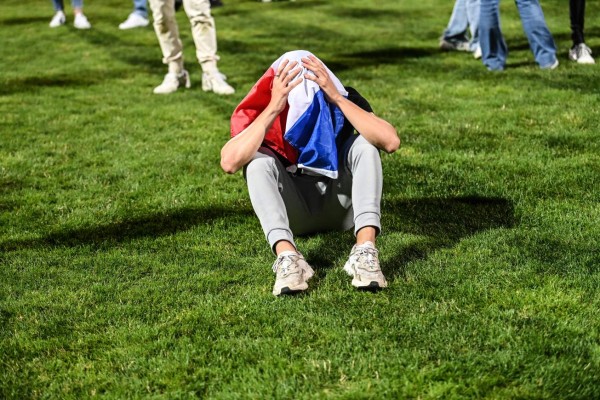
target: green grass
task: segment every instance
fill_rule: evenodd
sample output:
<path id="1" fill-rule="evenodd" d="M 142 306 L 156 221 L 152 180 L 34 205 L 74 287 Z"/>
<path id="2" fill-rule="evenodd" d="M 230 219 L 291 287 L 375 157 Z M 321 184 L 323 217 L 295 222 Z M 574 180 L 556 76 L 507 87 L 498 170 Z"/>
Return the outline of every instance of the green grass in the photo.
<path id="1" fill-rule="evenodd" d="M 185 14 L 177 13 L 193 88 L 167 96 L 151 95 L 165 72 L 152 28 L 122 32 L 116 28 L 129 12 L 130 3 L 115 0 L 91 1 L 84 8 L 94 28 L 84 32 L 72 28 L 48 29 L 52 6 L 45 0 L 2 0 L 0 12 L 0 399 L 162 398 L 375 398 L 499 398 L 598 399 L 600 382 L 600 123 L 598 66 L 575 66 L 565 58 L 570 45 L 568 6 L 563 0 L 543 0 L 543 9 L 558 46 L 561 65 L 557 71 L 541 71 L 535 65 L 512 2 L 502 1 L 502 23 L 511 53 L 505 73 L 489 73 L 467 54 L 439 53 L 436 42 L 450 15 L 452 2 L 437 0 L 303 0 L 265 4 L 248 0 L 229 0 L 216 12 L 221 68 L 237 91 L 231 98 L 204 93 Z M 350 233 L 330 233 L 297 239 L 300 248 L 317 272 L 307 296 L 273 298 L 272 256 L 252 211 L 241 174 L 228 176 L 219 169 L 219 150 L 228 137 L 228 120 L 234 107 L 273 60 L 286 50 L 309 49 L 326 61 L 344 83 L 359 89 L 378 113 L 396 126 L 404 144 L 398 153 L 383 156 L 385 183 L 383 233 L 378 243 L 390 289 L 374 294 L 355 292 L 341 269 L 353 241 Z M 600 54 L 600 4 L 588 1 L 586 31 L 589 45 Z"/>

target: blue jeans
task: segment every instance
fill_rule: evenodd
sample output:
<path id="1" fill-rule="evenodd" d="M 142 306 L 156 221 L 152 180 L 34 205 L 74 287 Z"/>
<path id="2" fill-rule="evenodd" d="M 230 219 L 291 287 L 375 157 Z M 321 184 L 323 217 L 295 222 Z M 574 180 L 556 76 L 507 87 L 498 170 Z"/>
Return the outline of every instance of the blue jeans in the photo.
<path id="1" fill-rule="evenodd" d="M 64 11 L 64 4 L 63 0 L 52 0 L 55 11 Z M 71 4 L 74 9 L 76 8 L 81 9 L 83 6 L 83 0 L 72 0 Z"/>
<path id="2" fill-rule="evenodd" d="M 548 68 L 556 62 L 556 47 L 551 34 L 546 24 L 539 0 L 515 0 L 526 36 L 536 61 L 541 68 Z M 482 52 L 482 61 L 489 70 L 504 70 L 508 49 L 500 28 L 499 0 L 481 0 L 481 8 L 479 30 L 480 45 Z"/>
<path id="3" fill-rule="evenodd" d="M 479 28 L 480 0 L 456 0 L 448 25 L 442 36 L 443 39 L 450 42 L 464 42 L 469 41 L 467 34 L 467 29 L 469 29 L 471 34 L 470 45 L 471 51 L 475 51 L 479 44 Z"/>
<path id="4" fill-rule="evenodd" d="M 147 0 L 133 0 L 134 9 L 134 13 L 147 19 L 148 15 Z"/>

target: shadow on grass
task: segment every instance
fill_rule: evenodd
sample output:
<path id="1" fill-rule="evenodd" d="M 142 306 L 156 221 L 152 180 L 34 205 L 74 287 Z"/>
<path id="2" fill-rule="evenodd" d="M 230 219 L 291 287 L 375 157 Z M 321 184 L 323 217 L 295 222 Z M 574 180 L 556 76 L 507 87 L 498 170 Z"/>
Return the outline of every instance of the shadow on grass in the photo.
<path id="1" fill-rule="evenodd" d="M 398 11 L 391 9 L 387 9 L 371 7 L 353 8 L 343 7 L 335 10 L 334 13 L 338 17 L 346 19 L 357 19 L 361 20 L 370 19 L 376 19 L 380 20 L 384 19 L 397 20 L 407 17 L 407 13 Z"/>
<path id="2" fill-rule="evenodd" d="M 93 29 L 82 33 L 81 37 L 95 47 L 101 47 L 110 53 L 111 57 L 124 62 L 132 66 L 136 67 L 141 71 L 164 74 L 165 68 L 160 59 L 160 53 L 158 50 L 158 43 L 153 41 L 151 46 L 133 41 L 130 37 L 118 32 L 114 33 L 99 29 Z"/>
<path id="3" fill-rule="evenodd" d="M 15 251 L 33 248 L 54 247 L 75 247 L 85 245 L 91 245 L 103 247 L 147 237 L 157 237 L 169 235 L 188 230 L 196 226 L 210 224 L 217 220 L 253 215 L 251 210 L 231 207 L 208 206 L 200 208 L 186 208 L 171 210 L 160 213 L 130 218 L 105 225 L 87 227 L 57 231 L 37 239 L 7 241 L 0 244 L 0 251 Z"/>
<path id="4" fill-rule="evenodd" d="M 336 55 L 334 59 L 327 62 L 328 67 L 332 70 L 337 72 L 370 66 L 376 66 L 384 64 L 398 64 L 404 59 L 409 59 L 435 56 L 440 54 L 439 50 L 435 48 L 409 47 L 388 47 L 369 51 L 365 51 L 350 53 L 343 53 Z"/>
<path id="5" fill-rule="evenodd" d="M 388 231 L 405 233 L 424 237 L 424 239 L 406 247 L 397 249 L 396 253 L 390 257 L 386 257 L 388 261 L 383 266 L 384 270 L 390 277 L 399 276 L 404 277 L 406 265 L 413 261 L 426 258 L 428 254 L 442 248 L 450 248 L 465 238 L 488 230 L 500 228 L 509 228 L 514 226 L 514 208 L 511 202 L 503 198 L 471 197 L 411 199 L 390 202 L 386 207 L 388 214 L 393 213 Z"/>
<path id="6" fill-rule="evenodd" d="M 414 260 L 424 259 L 431 253 L 443 248 L 449 248 L 465 238 L 487 230 L 499 228 L 511 228 L 514 224 L 514 210 L 512 204 L 507 199 L 479 197 L 458 197 L 456 198 L 428 198 L 386 201 L 384 205 L 383 225 L 386 233 L 398 233 L 418 236 L 424 238 L 404 247 L 397 248 L 393 254 L 382 254 L 384 273 L 391 278 L 405 276 L 406 265 Z M 105 225 L 57 231 L 37 239 L 7 241 L 0 244 L 0 251 L 7 252 L 33 248 L 56 247 L 75 247 L 85 245 L 104 247 L 134 240 L 140 238 L 165 236 L 188 230 L 196 226 L 211 224 L 217 220 L 253 217 L 253 210 L 230 207 L 209 206 L 200 208 L 183 208 L 150 215 L 131 218 Z M 354 238 L 348 233 L 331 232 L 322 234 L 322 245 L 306 254 L 312 264 L 320 269 L 330 269 L 340 258 L 340 254 L 347 255 Z"/>
<path id="7" fill-rule="evenodd" d="M 117 35 L 96 28 L 88 31 L 77 31 L 77 37 L 85 40 L 94 47 L 103 48 L 110 53 L 112 58 L 122 61 L 136 68 L 127 72 L 127 74 L 134 74 L 148 73 L 157 74 L 159 80 L 165 68 L 156 54 L 154 47 L 148 48 L 132 41 L 128 42 Z M 91 70 L 79 70 L 75 73 L 55 73 L 31 77 L 25 77 L 7 80 L 0 88 L 0 95 L 32 92 L 42 88 L 54 87 L 61 88 L 75 88 L 101 84 L 106 81 L 124 77 L 124 72 L 117 70 Z M 76 30 L 72 26 L 67 29 Z"/>
<path id="8" fill-rule="evenodd" d="M 492 229 L 514 227 L 514 209 L 512 203 L 504 198 L 471 197 L 439 198 L 426 198 L 386 201 L 383 206 L 383 225 L 384 233 L 396 233 L 419 236 L 423 238 L 405 247 L 397 248 L 392 254 L 381 254 L 382 266 L 385 275 L 390 278 L 405 277 L 405 266 L 413 261 L 426 258 L 430 254 L 442 248 L 450 248 L 465 238 Z M 326 233 L 320 247 L 307 254 L 311 263 L 320 268 L 331 268 L 338 260 L 342 251 L 345 255 L 349 250 L 354 238 L 346 233 Z"/>
<path id="9" fill-rule="evenodd" d="M 35 91 L 41 88 L 56 87 L 62 88 L 67 87 L 86 87 L 92 85 L 99 84 L 107 78 L 106 74 L 100 74 L 96 72 L 92 73 L 85 71 L 76 75 L 64 73 L 41 76 L 35 77 L 19 78 L 6 81 L 4 85 L 0 86 L 0 95 L 5 95 L 17 93 L 22 93 Z"/>
<path id="10" fill-rule="evenodd" d="M 11 18 L 4 20 L 0 20 L 0 26 L 2 25 L 11 26 L 31 24 L 36 24 L 45 23 L 44 25 L 50 22 L 52 15 L 50 14 L 46 17 L 36 16 Z"/>

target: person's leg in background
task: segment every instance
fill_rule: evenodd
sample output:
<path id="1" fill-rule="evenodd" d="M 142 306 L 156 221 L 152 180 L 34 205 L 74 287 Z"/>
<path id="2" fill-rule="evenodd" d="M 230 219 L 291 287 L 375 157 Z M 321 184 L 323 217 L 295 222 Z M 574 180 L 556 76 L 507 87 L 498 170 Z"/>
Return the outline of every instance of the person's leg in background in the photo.
<path id="1" fill-rule="evenodd" d="M 205 91 L 212 91 L 218 94 L 225 95 L 232 94 L 236 91 L 226 82 L 226 77 L 220 73 L 217 67 L 217 62 L 219 58 L 217 55 L 217 42 L 215 21 L 211 14 L 211 9 L 209 0 L 183 0 L 183 6 L 191 24 L 192 35 L 195 43 L 197 59 L 201 66 L 203 71 L 202 80 L 202 89 Z"/>
<path id="2" fill-rule="evenodd" d="M 133 0 L 133 4 L 134 8 L 133 12 L 129 14 L 128 18 L 122 23 L 119 25 L 119 29 L 125 30 L 130 29 L 147 26 L 149 23 L 147 6 L 147 0 Z"/>
<path id="3" fill-rule="evenodd" d="M 178 26 L 175 17 L 175 12 L 173 0 L 150 0 L 149 3 L 153 13 L 153 24 L 163 56 L 163 63 L 168 65 L 168 73 L 166 74 L 162 83 L 154 89 L 154 94 L 167 94 L 175 92 L 180 86 L 190 87 L 189 73 L 184 69 L 182 44 L 179 35 Z"/>
<path id="4" fill-rule="evenodd" d="M 580 64 L 594 64 L 595 62 L 592 56 L 592 50 L 585 44 L 584 31 L 585 7 L 585 0 L 570 0 L 569 3 L 570 18 L 571 36 L 573 44 L 569 52 L 569 59 L 573 60 Z"/>
<path id="5" fill-rule="evenodd" d="M 457 51 L 469 51 L 469 39 L 467 36 L 468 23 L 467 10 L 467 0 L 456 0 L 452 13 L 447 26 L 442 35 L 439 45 L 440 49 L 448 51 L 456 50 Z"/>
<path id="6" fill-rule="evenodd" d="M 503 37 L 500 25 L 499 4 L 499 0 L 481 0 L 480 5 L 479 36 L 479 42 L 481 47 L 483 64 L 491 71 L 503 71 L 508 53 L 508 49 Z"/>
<path id="7" fill-rule="evenodd" d="M 469 28 L 471 34 L 471 38 L 469 44 L 471 53 L 472 51 L 475 58 L 478 59 L 481 57 L 481 49 L 479 43 L 479 30 L 480 8 L 480 0 L 467 0 L 466 7 L 467 13 L 467 17 Z"/>
<path id="8" fill-rule="evenodd" d="M 556 47 L 552 36 L 547 26 L 545 19 L 539 0 L 515 0 L 518 8 L 524 31 L 528 39 L 530 47 L 539 66 L 543 69 L 555 69 L 558 65 L 558 61 L 556 57 Z"/>
<path id="9" fill-rule="evenodd" d="M 83 0 L 72 0 L 71 4 L 73 9 L 74 17 L 74 27 L 78 29 L 90 29 L 91 25 L 86 17 L 83 13 Z M 64 12 L 64 4 L 63 0 L 53 0 L 53 5 L 55 13 L 49 25 L 52 29 L 63 25 L 66 23 L 66 16 Z"/>
<path id="10" fill-rule="evenodd" d="M 64 12 L 64 5 L 63 0 L 52 0 L 53 6 L 55 13 L 49 25 L 51 28 L 55 28 L 65 24 L 66 22 L 66 16 Z"/>

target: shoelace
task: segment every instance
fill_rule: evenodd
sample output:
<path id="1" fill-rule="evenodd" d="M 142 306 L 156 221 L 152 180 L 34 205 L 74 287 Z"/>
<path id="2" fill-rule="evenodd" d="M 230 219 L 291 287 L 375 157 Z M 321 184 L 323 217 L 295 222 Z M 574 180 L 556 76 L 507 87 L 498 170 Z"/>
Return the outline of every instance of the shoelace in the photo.
<path id="1" fill-rule="evenodd" d="M 579 58 L 583 56 L 586 52 L 589 55 L 593 54 L 591 50 L 587 45 L 583 44 L 577 47 L 577 57 Z"/>
<path id="2" fill-rule="evenodd" d="M 294 264 L 294 260 L 293 259 L 294 255 L 282 255 L 284 256 L 279 256 L 275 262 L 274 263 L 272 267 L 273 272 L 275 273 L 279 270 L 284 274 L 288 273 L 290 267 Z"/>
<path id="3" fill-rule="evenodd" d="M 379 263 L 378 258 L 378 250 L 374 248 L 370 247 L 357 247 L 355 255 L 358 260 L 364 259 L 370 270 L 376 270 Z"/>
<path id="4" fill-rule="evenodd" d="M 220 72 L 213 73 L 215 72 L 210 73 L 204 72 L 203 74 L 206 78 L 207 79 L 218 81 L 223 81 L 223 82 L 227 81 L 227 76 L 224 74 Z"/>

